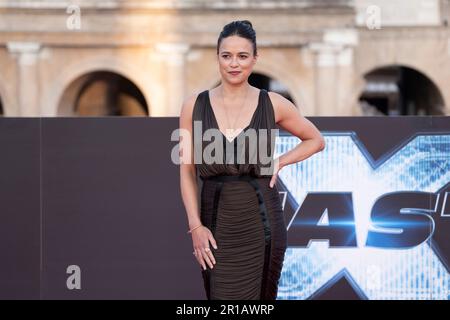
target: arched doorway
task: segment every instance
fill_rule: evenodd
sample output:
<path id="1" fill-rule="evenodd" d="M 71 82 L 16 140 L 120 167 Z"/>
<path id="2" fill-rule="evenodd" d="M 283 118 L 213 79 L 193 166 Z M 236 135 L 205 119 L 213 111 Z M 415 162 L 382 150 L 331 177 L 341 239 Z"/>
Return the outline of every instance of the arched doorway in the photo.
<path id="1" fill-rule="evenodd" d="M 148 116 L 148 106 L 144 96 L 139 88 L 133 82 L 121 75 L 110 71 L 95 71 L 81 76 L 72 82 L 65 91 L 59 103 L 58 112 L 59 115 L 73 116 Z"/>
<path id="2" fill-rule="evenodd" d="M 412 68 L 401 66 L 389 66 L 377 68 L 365 74 L 366 85 L 359 99 L 363 115 L 444 115 L 445 104 L 442 95 L 436 85 L 424 74 Z"/>

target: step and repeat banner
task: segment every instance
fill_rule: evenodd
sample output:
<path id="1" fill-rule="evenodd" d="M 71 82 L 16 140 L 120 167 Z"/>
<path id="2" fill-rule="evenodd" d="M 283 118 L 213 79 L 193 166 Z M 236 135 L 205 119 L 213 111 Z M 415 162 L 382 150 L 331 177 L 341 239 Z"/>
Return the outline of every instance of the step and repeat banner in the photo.
<path id="1" fill-rule="evenodd" d="M 187 231 L 187 219 L 180 193 L 179 166 L 172 162 L 171 155 L 178 142 L 171 140 L 172 132 L 178 127 L 178 118 L 0 118 L 0 299 L 205 299 L 200 267 L 192 254 L 192 241 Z M 277 182 L 288 231 L 288 246 L 279 285 L 278 299 L 450 299 L 450 119 L 446 117 L 310 117 L 326 139 L 326 149 L 303 161 L 283 168 Z M 293 148 L 301 140 L 281 130 L 276 142 L 276 157 Z"/>

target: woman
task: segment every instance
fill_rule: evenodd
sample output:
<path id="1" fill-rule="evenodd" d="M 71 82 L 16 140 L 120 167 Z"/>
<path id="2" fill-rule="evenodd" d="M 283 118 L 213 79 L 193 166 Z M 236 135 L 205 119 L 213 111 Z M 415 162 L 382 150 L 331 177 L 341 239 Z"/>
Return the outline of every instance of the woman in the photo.
<path id="1" fill-rule="evenodd" d="M 193 138 L 195 122 L 202 124 L 202 134 L 206 130 L 216 130 L 215 138 L 223 141 L 223 149 L 216 153 L 222 161 L 214 163 L 204 161 L 194 162 L 194 153 L 198 152 L 203 156 L 206 143 L 195 144 L 194 139 L 182 146 L 180 154 L 189 155 L 189 161 L 180 165 L 180 183 L 182 196 L 189 222 L 189 232 L 192 237 L 195 257 L 201 267 L 207 299 L 220 299 L 271 300 L 276 299 L 280 275 L 287 243 L 287 234 L 278 191 L 275 184 L 278 173 L 284 166 L 301 161 L 324 149 L 324 140 L 317 128 L 300 114 L 296 107 L 288 100 L 276 93 L 258 89 L 249 85 L 248 79 L 257 60 L 256 36 L 251 23 L 246 20 L 231 22 L 224 27 L 217 42 L 217 56 L 222 82 L 216 88 L 192 95 L 184 101 L 180 116 L 180 129 L 185 129 Z M 249 158 L 248 147 L 263 146 L 260 142 L 263 136 L 245 141 L 248 132 L 264 130 L 272 149 L 274 137 L 270 130 L 276 128 L 276 124 L 302 140 L 295 148 L 271 162 L 271 174 L 263 173 L 264 166 L 260 161 L 244 163 L 230 162 L 228 150 L 245 150 L 245 159 Z M 200 211 L 197 201 L 197 170 L 203 182 L 201 192 Z"/>

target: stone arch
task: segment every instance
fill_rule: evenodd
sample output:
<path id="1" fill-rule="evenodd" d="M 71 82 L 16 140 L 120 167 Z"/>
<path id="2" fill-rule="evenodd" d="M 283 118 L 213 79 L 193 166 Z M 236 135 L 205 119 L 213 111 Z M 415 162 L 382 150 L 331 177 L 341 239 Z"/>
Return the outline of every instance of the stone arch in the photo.
<path id="1" fill-rule="evenodd" d="M 361 112 L 366 115 L 374 114 L 383 115 L 441 115 L 445 114 L 445 104 L 443 95 L 434 81 L 425 73 L 413 66 L 409 66 L 404 64 L 389 64 L 369 69 L 363 76 L 365 82 L 358 98 L 362 109 Z"/>
<path id="2" fill-rule="evenodd" d="M 130 116 L 148 116 L 148 105 L 141 91 L 132 81 L 117 73 L 103 70 L 89 72 L 75 79 L 65 90 L 58 104 L 58 114 L 66 116 L 76 115 L 95 116 L 119 115 Z"/>
<path id="3" fill-rule="evenodd" d="M 62 72 L 55 78 L 54 85 L 42 98 L 44 108 L 43 112 L 44 116 L 52 116 L 64 113 L 59 110 L 61 100 L 67 88 L 75 81 L 84 75 L 91 72 L 104 71 L 115 73 L 120 75 L 130 80 L 140 90 L 148 104 L 148 114 L 151 114 L 152 108 L 151 97 L 155 92 L 155 96 L 160 88 L 157 82 L 152 77 L 150 73 L 139 69 L 132 65 L 119 60 L 113 57 L 109 58 L 102 56 L 90 58 L 75 62 L 62 68 Z"/>

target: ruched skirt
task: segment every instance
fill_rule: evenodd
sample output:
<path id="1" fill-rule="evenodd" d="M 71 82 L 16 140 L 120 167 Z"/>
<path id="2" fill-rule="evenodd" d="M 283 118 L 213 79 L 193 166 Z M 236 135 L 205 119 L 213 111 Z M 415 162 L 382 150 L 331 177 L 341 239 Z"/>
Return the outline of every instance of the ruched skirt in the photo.
<path id="1" fill-rule="evenodd" d="M 207 264 L 207 270 L 201 270 L 207 299 L 212 300 L 273 300 L 277 298 L 278 285 L 287 244 L 287 233 L 278 190 L 276 186 L 269 188 L 270 177 L 255 177 L 247 175 L 241 176 L 215 176 L 204 178 L 201 193 L 201 219 L 203 224 L 210 229 L 217 243 L 217 250 L 210 246 L 217 262 L 211 270 Z"/>

